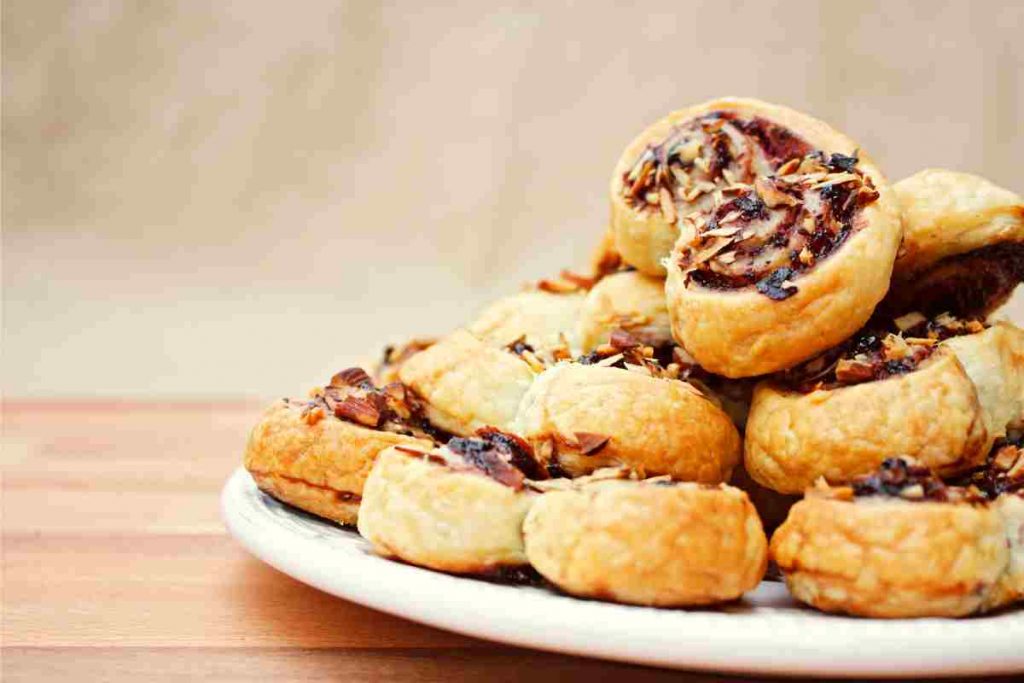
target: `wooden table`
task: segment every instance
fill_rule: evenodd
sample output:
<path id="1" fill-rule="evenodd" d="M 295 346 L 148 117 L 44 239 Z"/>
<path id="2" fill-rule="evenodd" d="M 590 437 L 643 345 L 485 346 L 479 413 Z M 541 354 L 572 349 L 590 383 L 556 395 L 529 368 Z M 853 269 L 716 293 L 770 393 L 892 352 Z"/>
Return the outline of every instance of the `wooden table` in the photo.
<path id="1" fill-rule="evenodd" d="M 541 653 L 491 644 L 408 622 L 323 594 L 279 573 L 246 554 L 226 533 L 218 513 L 218 494 L 223 481 L 240 460 L 245 435 L 260 406 L 240 403 L 52 402 L 9 402 L 4 406 L 2 472 L 3 577 L 2 672 L 4 681 L 175 680 L 394 680 L 409 681 L 618 679 L 707 681 L 735 680 L 697 674 L 683 674 Z"/>

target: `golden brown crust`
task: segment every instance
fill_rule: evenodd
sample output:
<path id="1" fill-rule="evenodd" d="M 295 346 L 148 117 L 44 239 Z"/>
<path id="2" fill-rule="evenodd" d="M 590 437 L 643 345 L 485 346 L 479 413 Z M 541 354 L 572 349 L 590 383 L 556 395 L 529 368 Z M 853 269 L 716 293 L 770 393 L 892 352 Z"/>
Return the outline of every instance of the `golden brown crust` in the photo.
<path id="1" fill-rule="evenodd" d="M 989 597 L 1008 565 L 1005 534 L 998 515 L 987 506 L 925 502 L 909 502 L 888 498 L 847 501 L 812 496 L 793 506 L 785 523 L 775 533 L 771 541 L 771 555 L 782 571 L 792 594 L 799 600 L 825 611 L 884 618 L 967 615 L 992 606 Z"/>
<path id="2" fill-rule="evenodd" d="M 244 454 L 244 465 L 261 489 L 281 500 L 314 514 L 345 524 L 355 524 L 364 483 L 378 452 L 399 443 L 428 448 L 432 446 L 431 442 L 417 438 L 366 428 L 329 416 L 310 424 L 297 404 L 279 400 L 267 410 L 250 434 Z"/>
<path id="3" fill-rule="evenodd" d="M 904 244 L 894 270 L 894 276 L 899 282 L 914 277 L 945 258 L 1005 242 L 1024 242 L 1024 200 L 1019 196 L 979 176 L 942 169 L 926 169 L 896 183 L 893 187 L 903 212 L 904 228 Z"/>
<path id="4" fill-rule="evenodd" d="M 942 344 L 953 351 L 976 387 L 990 437 L 995 438 L 1005 436 L 1008 427 L 1019 427 L 1024 417 L 1024 331 L 1009 323 L 999 321 L 980 333 L 950 338 Z"/>
<path id="5" fill-rule="evenodd" d="M 984 461 L 993 440 L 985 427 L 985 416 L 974 385 L 953 352 L 941 348 L 916 371 L 883 380 L 804 393 L 783 389 L 771 382 L 763 382 L 756 387 L 745 433 L 745 467 L 753 478 L 762 485 L 782 493 L 800 493 L 821 477 L 832 483 L 848 482 L 852 477 L 872 471 L 887 457 L 906 454 L 943 475 L 957 474 Z"/>
<path id="6" fill-rule="evenodd" d="M 679 380 L 659 379 L 625 369 L 575 364 L 560 364 L 539 375 L 521 403 L 513 430 L 534 444 L 540 454 L 553 447 L 559 464 L 571 476 L 586 474 L 599 468 L 621 464 L 636 468 L 650 476 L 668 474 L 679 480 L 718 483 L 727 480 L 739 457 L 740 439 L 735 427 L 725 413 L 690 385 Z M 585 454 L 564 442 L 571 442 L 576 434 L 592 434 L 610 437 L 599 451 Z"/>
<path id="7" fill-rule="evenodd" d="M 364 488 L 358 529 L 379 554 L 422 566 L 454 573 L 477 574 L 526 563 L 522 539 L 522 521 L 535 497 L 533 493 L 503 485 L 481 473 L 456 469 L 395 449 L 389 449 L 380 454 Z"/>
<path id="8" fill-rule="evenodd" d="M 575 595 L 631 604 L 666 606 L 700 605 L 735 599 L 758 584 L 766 568 L 766 539 L 756 512 L 743 492 L 727 486 L 711 488 L 693 484 L 659 486 L 642 482 L 610 481 L 565 491 L 546 492 L 533 506 L 524 523 L 526 555 L 540 574 L 564 591 Z"/>
<path id="9" fill-rule="evenodd" d="M 529 290 L 510 296 L 501 298 L 486 307 L 465 329 L 487 345 L 501 348 L 525 336 L 525 342 L 539 350 L 547 349 L 560 345 L 563 334 L 571 345 L 575 345 L 573 334 L 584 299 L 584 293 L 580 291 L 557 293 L 538 290 Z"/>
<path id="10" fill-rule="evenodd" d="M 483 426 L 507 428 L 515 416 L 520 400 L 533 380 L 534 374 L 529 365 L 512 353 L 486 344 L 467 331 L 459 330 L 407 360 L 399 370 L 399 379 L 426 401 L 425 412 L 432 423 L 449 432 L 458 435 L 470 435 Z"/>
<path id="11" fill-rule="evenodd" d="M 879 213 L 879 217 L 854 235 L 824 262 L 799 277 L 797 294 L 781 301 L 773 300 L 752 289 L 725 291 L 687 287 L 683 272 L 675 268 L 669 273 L 666 289 L 674 336 L 707 371 L 733 378 L 756 376 L 788 368 L 839 343 L 851 335 L 867 321 L 888 288 L 893 258 L 899 243 L 899 223 L 882 198 L 868 209 Z"/>
<path id="12" fill-rule="evenodd" d="M 894 194 L 876 166 L 862 154 L 855 166 L 878 192 L 877 200 L 860 208 L 855 220 L 858 228 L 835 250 L 818 263 L 794 276 L 795 292 L 786 298 L 770 298 L 752 286 L 735 289 L 714 289 L 690 282 L 689 273 L 677 267 L 669 268 L 666 290 L 674 337 L 708 371 L 729 377 L 749 377 L 786 369 L 842 341 L 863 326 L 887 291 L 902 232 L 899 208 Z M 857 144 L 825 124 L 798 112 L 754 100 L 726 99 L 707 103 L 671 114 L 644 131 L 624 152 L 615 171 L 611 187 L 613 231 L 624 259 L 646 273 L 659 274 L 666 272 L 660 262 L 673 248 L 686 249 L 693 235 L 681 235 L 676 223 L 667 220 L 662 210 L 637 210 L 624 199 L 623 178 L 650 143 L 663 140 L 678 124 L 713 111 L 731 111 L 747 116 L 755 116 L 785 127 L 814 148 L 849 155 L 857 153 Z M 682 209 L 670 211 L 669 217 L 675 222 Z"/>
<path id="13" fill-rule="evenodd" d="M 647 345 L 660 346 L 672 342 L 670 324 L 665 300 L 664 281 L 635 271 L 625 271 L 605 277 L 593 287 L 587 295 L 579 315 L 578 340 L 582 353 L 588 353 L 601 344 L 608 342 L 611 333 L 617 329 L 623 329 L 642 339 Z"/>
<path id="14" fill-rule="evenodd" d="M 994 609 L 1005 605 L 1024 600 L 1024 493 L 1000 495 L 992 506 L 1001 520 L 1006 539 L 1009 558 L 1007 565 L 987 599 L 985 608 Z"/>

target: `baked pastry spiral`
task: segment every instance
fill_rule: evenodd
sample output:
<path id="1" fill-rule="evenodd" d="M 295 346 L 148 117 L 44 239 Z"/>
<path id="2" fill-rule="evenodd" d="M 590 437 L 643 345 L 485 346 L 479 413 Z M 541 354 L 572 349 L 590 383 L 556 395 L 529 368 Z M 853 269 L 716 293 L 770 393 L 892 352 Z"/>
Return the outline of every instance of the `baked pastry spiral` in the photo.
<path id="1" fill-rule="evenodd" d="M 940 316 L 930 321 L 916 314 L 899 320 L 891 329 L 867 329 L 839 347 L 779 377 L 760 383 L 756 388 L 745 434 L 745 467 L 760 484 L 783 493 L 800 493 L 821 477 L 836 485 L 873 470 L 892 453 L 911 456 L 943 477 L 958 474 L 975 466 L 984 458 L 993 441 L 1020 420 L 1024 351 L 1024 333 L 1005 322 L 987 326 L 979 321 Z"/>
<path id="2" fill-rule="evenodd" d="M 896 457 L 885 461 L 877 472 L 856 479 L 851 486 L 831 488 L 822 484 L 793 507 L 785 523 L 773 534 L 770 549 L 794 598 L 825 611 L 884 618 L 940 616 L 961 616 L 990 610 L 1022 598 L 1021 570 L 1024 564 L 1020 535 L 1024 525 L 1019 489 L 994 495 L 976 487 L 947 486 L 925 468 Z M 1018 469 L 1024 472 L 1024 458 L 1011 446 Z"/>
<path id="3" fill-rule="evenodd" d="M 766 569 L 767 542 L 758 516 L 744 493 L 732 487 L 676 482 L 666 477 L 642 481 L 608 480 L 550 490 L 535 501 L 524 522 L 525 554 L 536 570 L 559 589 L 574 595 L 623 603 L 658 606 L 702 605 L 736 599 L 759 583 Z"/>
<path id="4" fill-rule="evenodd" d="M 542 368 L 536 359 L 533 367 L 521 356 L 506 348 L 499 348 L 485 343 L 468 331 L 460 329 L 405 361 L 398 371 L 399 379 L 422 399 L 425 413 L 432 423 L 453 434 L 465 436 L 471 435 L 479 428 L 489 426 L 507 429 L 515 417 L 520 401 L 533 381 L 535 374 Z"/>
<path id="5" fill-rule="evenodd" d="M 754 100 L 730 99 L 713 101 L 669 115 L 643 132 L 623 153 L 612 179 L 612 227 L 623 259 L 645 273 L 667 272 L 667 301 L 676 340 L 708 371 L 730 377 L 754 376 L 787 368 L 844 340 L 864 324 L 886 292 L 901 236 L 898 205 L 882 174 L 849 139 L 807 115 Z"/>
<path id="6" fill-rule="evenodd" d="M 366 373 L 357 367 L 336 374 L 327 386 L 315 391 L 309 400 L 282 400 L 271 405 L 251 432 L 245 449 L 244 465 L 260 488 L 276 498 L 311 513 L 344 524 L 354 524 L 357 518 L 364 482 L 379 452 L 393 445 L 426 448 L 447 437 L 429 423 L 418 400 L 397 383 L 377 389 Z"/>
<path id="7" fill-rule="evenodd" d="M 902 207 L 905 235 L 901 254 L 896 262 L 891 290 L 885 302 L 887 312 L 896 316 L 913 309 L 932 314 L 947 312 L 963 316 L 984 316 L 1004 303 L 1024 277 L 1024 199 L 978 176 L 941 169 L 927 169 L 897 183 L 893 187 Z"/>
<path id="8" fill-rule="evenodd" d="M 679 363 L 664 363 L 653 357 L 654 349 L 619 331 L 611 343 L 572 363 L 559 363 L 543 371 L 525 393 L 511 428 L 530 442 L 554 475 L 582 476 L 602 467 L 625 465 L 649 476 L 667 474 L 678 480 L 717 483 L 726 481 L 739 458 L 740 441 L 738 432 L 728 416 L 713 400 L 679 377 Z"/>
<path id="9" fill-rule="evenodd" d="M 433 449 L 403 446 L 397 446 L 381 452 L 366 482 L 358 525 L 359 533 L 370 542 L 377 553 L 429 568 L 461 574 L 493 574 L 503 569 L 526 564 L 522 535 L 522 522 L 536 495 L 525 486 L 527 476 L 544 477 L 527 444 L 513 435 L 486 428 L 474 438 L 453 438 L 445 446 Z"/>

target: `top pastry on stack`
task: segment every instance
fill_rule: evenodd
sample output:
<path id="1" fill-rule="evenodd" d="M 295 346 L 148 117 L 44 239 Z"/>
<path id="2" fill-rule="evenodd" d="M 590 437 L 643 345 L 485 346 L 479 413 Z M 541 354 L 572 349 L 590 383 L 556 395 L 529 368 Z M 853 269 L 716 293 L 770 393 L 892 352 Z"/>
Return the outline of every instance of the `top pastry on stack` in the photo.
<path id="1" fill-rule="evenodd" d="M 722 99 L 675 112 L 646 129 L 626 149 L 614 169 L 610 187 L 611 222 L 589 275 L 566 274 L 496 302 L 448 337 L 389 349 L 373 377 L 357 368 L 343 371 L 305 401 L 281 401 L 270 408 L 250 437 L 244 462 L 261 488 L 286 502 L 345 524 L 355 523 L 381 553 L 439 569 L 476 574 L 528 563 L 566 592 L 646 604 L 694 604 L 736 597 L 756 583 L 764 569 L 764 534 L 745 494 L 725 485 L 743 455 L 746 471 L 757 484 L 780 494 L 799 494 L 820 480 L 838 487 L 870 474 L 891 456 L 902 456 L 946 479 L 974 474 L 1024 421 L 1024 333 L 1009 323 L 987 320 L 1024 277 L 1024 205 L 1019 197 L 976 176 L 930 169 L 892 186 L 856 143 L 818 120 L 783 107 L 746 99 Z M 719 555 L 735 558 L 730 588 L 701 585 L 700 571 L 729 574 L 727 567 L 705 565 Z M 848 600 L 819 604 L 803 583 L 799 598 L 827 609 L 857 611 Z M 618 539 L 595 544 L 587 570 L 572 566 L 590 539 Z M 678 548 L 705 538 L 709 552 L 685 557 Z M 572 530 L 574 513 L 589 515 L 593 527 Z M 686 509 L 687 524 L 657 517 Z M 613 549 L 633 561 L 604 565 Z M 575 539 L 573 549 L 556 542 L 561 533 Z M 637 532 L 665 525 L 667 536 Z M 702 499 L 686 482 L 707 485 Z"/>

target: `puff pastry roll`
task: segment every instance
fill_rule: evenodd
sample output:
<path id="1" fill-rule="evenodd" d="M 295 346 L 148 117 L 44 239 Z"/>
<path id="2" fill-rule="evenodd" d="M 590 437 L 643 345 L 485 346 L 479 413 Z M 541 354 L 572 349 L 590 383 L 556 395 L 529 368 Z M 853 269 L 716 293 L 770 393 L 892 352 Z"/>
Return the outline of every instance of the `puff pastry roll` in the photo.
<path id="1" fill-rule="evenodd" d="M 563 490 L 549 490 L 535 502 L 524 520 L 525 554 L 536 570 L 558 588 L 573 595 L 630 604 L 668 606 L 702 605 L 736 599 L 759 583 L 766 569 L 767 543 L 760 521 L 745 493 L 725 485 L 712 486 L 677 482 L 666 477 L 644 480 L 609 480 L 569 486 L 555 481 Z"/>
<path id="2" fill-rule="evenodd" d="M 662 364 L 654 355 L 654 349 L 619 331 L 610 343 L 572 363 L 559 363 L 543 371 L 523 396 L 512 429 L 536 447 L 540 459 L 547 463 L 553 476 L 582 476 L 599 468 L 621 465 L 636 469 L 649 476 L 667 474 L 679 480 L 715 483 L 726 481 L 739 458 L 740 438 L 728 415 L 709 397 L 679 377 L 679 363 Z"/>
<path id="3" fill-rule="evenodd" d="M 503 570 L 526 564 L 522 535 L 522 522 L 537 494 L 525 486 L 527 476 L 544 476 L 529 446 L 519 438 L 493 429 L 484 429 L 474 438 L 453 438 L 443 447 L 433 449 L 402 446 L 391 448 L 380 454 L 366 482 L 358 525 L 359 532 L 371 543 L 377 553 L 417 565 L 452 573 L 500 575 Z"/>
<path id="4" fill-rule="evenodd" d="M 351 368 L 335 374 L 328 386 L 315 390 L 309 400 L 281 400 L 270 406 L 250 434 L 244 453 L 244 465 L 260 489 L 280 500 L 316 515 L 344 524 L 354 524 L 357 518 L 364 482 L 379 452 L 395 444 L 429 449 L 436 440 L 443 440 L 448 436 L 430 424 L 419 401 L 397 383 L 378 389 L 362 369 Z"/>
<path id="5" fill-rule="evenodd" d="M 947 312 L 963 316 L 984 316 L 1002 305 L 1024 277 L 1024 199 L 978 176 L 941 169 L 927 169 L 896 183 L 894 189 L 902 207 L 905 236 L 902 250 L 895 267 L 891 291 L 885 302 L 886 311 L 895 315 L 919 309 L 929 315 Z"/>
<path id="6" fill-rule="evenodd" d="M 942 616 L 957 617 L 989 610 L 1021 599 L 1022 550 L 1019 535 L 1022 529 L 1020 493 L 1005 493 L 994 498 L 975 487 L 948 486 L 924 468 L 900 458 L 885 460 L 877 472 L 858 478 L 849 486 L 831 488 L 823 483 L 793 507 L 785 523 L 773 534 L 770 550 L 792 594 L 801 601 L 824 611 L 883 618 Z"/>
<path id="7" fill-rule="evenodd" d="M 673 113 L 644 131 L 627 149 L 616 168 L 612 183 L 612 226 L 623 260 L 650 274 L 667 272 L 667 300 L 675 338 L 707 371 L 730 377 L 757 376 L 790 367 L 844 340 L 864 324 L 886 292 L 902 232 L 897 201 L 878 168 L 858 151 L 856 144 L 823 123 L 798 112 L 754 100 L 728 99 L 715 101 Z"/>
<path id="8" fill-rule="evenodd" d="M 745 435 L 745 467 L 756 482 L 781 493 L 800 493 L 821 477 L 837 485 L 873 470 L 893 452 L 910 456 L 943 477 L 961 473 L 981 463 L 994 440 L 1021 419 L 1022 331 L 1004 322 L 989 327 L 977 320 L 963 320 L 944 315 L 930 321 L 915 315 L 896 321 L 895 333 L 876 328 L 864 331 L 836 349 L 800 367 L 756 386 Z"/>

